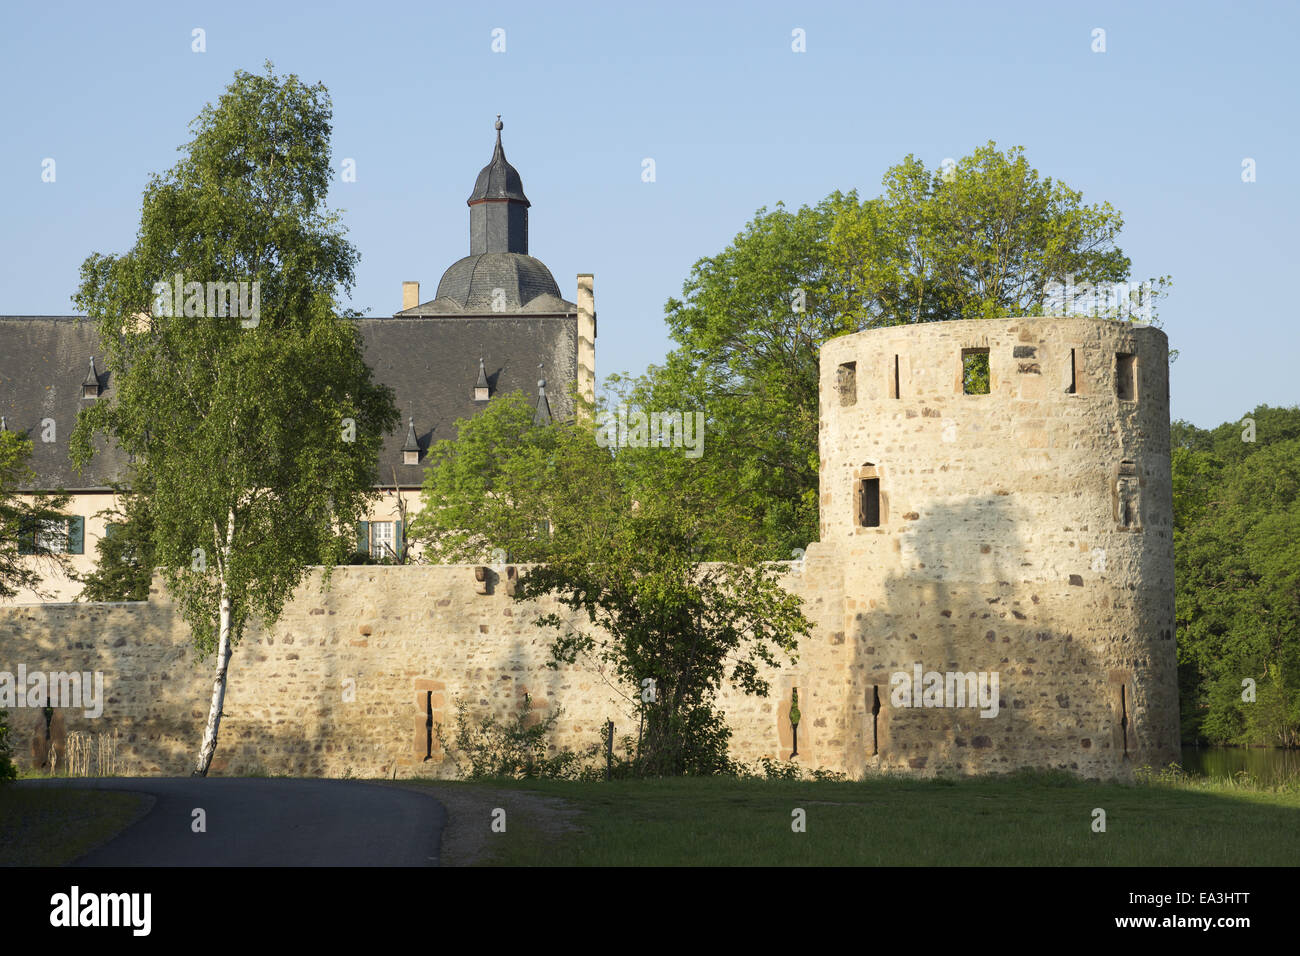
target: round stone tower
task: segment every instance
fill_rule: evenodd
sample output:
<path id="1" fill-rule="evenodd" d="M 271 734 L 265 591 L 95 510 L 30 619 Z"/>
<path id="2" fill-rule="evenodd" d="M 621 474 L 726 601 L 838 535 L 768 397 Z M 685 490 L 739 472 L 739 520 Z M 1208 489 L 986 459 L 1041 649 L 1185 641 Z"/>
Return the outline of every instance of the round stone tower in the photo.
<path id="1" fill-rule="evenodd" d="M 1004 771 L 1026 766 L 1062 768 L 1090 776 L 1120 775 L 1145 764 L 1159 767 L 1178 758 L 1178 742 L 1167 339 L 1157 328 L 1101 319 L 1043 317 L 917 324 L 874 330 L 833 339 L 822 348 L 820 374 L 821 546 L 843 577 L 844 631 L 853 650 L 847 703 L 846 767 L 903 767 L 926 773 Z"/>

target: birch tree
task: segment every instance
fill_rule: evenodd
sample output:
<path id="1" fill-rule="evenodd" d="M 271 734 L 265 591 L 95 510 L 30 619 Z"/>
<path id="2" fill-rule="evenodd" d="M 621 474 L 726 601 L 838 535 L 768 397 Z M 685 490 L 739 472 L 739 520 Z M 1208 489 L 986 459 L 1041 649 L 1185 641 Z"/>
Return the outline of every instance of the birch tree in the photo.
<path id="1" fill-rule="evenodd" d="M 128 487 L 147 490 L 154 558 L 202 656 L 215 658 L 212 692 L 194 773 L 206 776 L 217 745 L 232 653 L 250 622 L 270 626 L 313 564 L 331 567 L 343 554 L 343 541 L 374 496 L 375 464 L 383 435 L 399 421 L 391 390 L 374 383 L 351 312 L 342 310 L 335 297 L 351 291 L 358 254 L 345 239 L 338 214 L 324 206 L 330 180 L 330 100 L 323 85 L 306 86 L 296 76 L 276 77 L 269 62 L 262 76 L 240 71 L 216 103 L 201 110 L 179 162 L 165 174 L 152 176 L 144 192 L 140 227 L 133 246 L 123 255 L 92 254 L 84 261 L 75 302 L 97 324 L 112 383 L 105 399 L 81 416 L 73 437 L 73 461 L 81 465 L 94 453 L 95 435 L 110 437 L 131 456 Z"/>

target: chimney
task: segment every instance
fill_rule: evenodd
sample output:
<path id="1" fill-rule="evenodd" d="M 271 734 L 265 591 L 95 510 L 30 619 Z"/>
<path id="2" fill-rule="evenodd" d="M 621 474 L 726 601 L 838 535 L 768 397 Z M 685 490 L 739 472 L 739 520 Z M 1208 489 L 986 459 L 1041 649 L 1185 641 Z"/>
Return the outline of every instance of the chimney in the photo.
<path id="1" fill-rule="evenodd" d="M 402 284 L 402 311 L 410 309 L 419 305 L 419 281 L 404 281 Z"/>
<path id="2" fill-rule="evenodd" d="M 578 337 L 577 350 L 577 389 L 579 397 L 585 402 L 594 404 L 595 377 L 594 360 L 594 346 L 596 335 L 596 315 L 594 305 L 594 276 L 590 274 L 577 274 Z"/>

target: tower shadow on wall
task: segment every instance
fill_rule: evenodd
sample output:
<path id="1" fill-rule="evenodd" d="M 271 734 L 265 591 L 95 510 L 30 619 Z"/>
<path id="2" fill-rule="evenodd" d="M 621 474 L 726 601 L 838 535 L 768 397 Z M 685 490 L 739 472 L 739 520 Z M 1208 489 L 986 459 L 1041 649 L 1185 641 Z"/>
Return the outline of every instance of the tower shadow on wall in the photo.
<path id="1" fill-rule="evenodd" d="M 882 537 L 882 552 L 898 567 L 873 591 L 865 574 L 856 583 L 852 566 L 846 572 L 846 592 L 871 595 L 849 625 L 855 651 L 849 712 L 851 722 L 862 728 L 858 745 L 865 771 L 900 770 L 930 775 L 1005 772 L 1024 767 L 1047 767 L 1109 777 L 1104 768 L 1115 763 L 1115 719 L 1107 686 L 1109 671 L 1089 642 L 1060 624 L 1059 609 L 1081 594 L 1061 597 L 1073 568 L 1060 568 L 1060 581 L 1047 580 L 1041 556 L 1031 553 L 1021 529 L 1029 523 L 1014 495 L 991 495 L 946 501 L 931 506 L 899 533 Z M 988 675 L 984 686 L 992 690 L 991 675 L 997 674 L 996 706 L 925 706 L 925 673 Z M 902 674 L 912 692 L 918 663 L 923 676 L 920 702 L 895 693 Z"/>

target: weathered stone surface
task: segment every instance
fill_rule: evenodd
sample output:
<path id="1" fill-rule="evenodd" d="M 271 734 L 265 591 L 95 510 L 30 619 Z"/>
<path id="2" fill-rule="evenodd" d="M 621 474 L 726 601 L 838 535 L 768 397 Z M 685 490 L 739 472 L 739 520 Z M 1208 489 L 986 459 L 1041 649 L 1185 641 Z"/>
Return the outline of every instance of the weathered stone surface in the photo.
<path id="1" fill-rule="evenodd" d="M 836 338 L 823 347 L 821 370 L 821 537 L 783 579 L 815 626 L 794 664 L 766 673 L 773 695 L 754 699 L 728 690 L 720 697 L 738 759 L 790 756 L 790 690 L 800 691 L 799 761 L 847 772 L 979 773 L 1027 767 L 1065 767 L 1090 777 L 1176 760 L 1178 741 L 1166 340 L 1157 329 L 1095 319 L 1033 318 L 884 328 Z M 450 775 L 435 727 L 453 719 L 457 698 L 504 718 L 518 714 L 526 691 L 537 709 L 564 708 L 553 746 L 580 749 L 597 742 L 606 719 L 613 719 L 617 739 L 636 730 L 631 705 L 597 674 L 581 667 L 546 668 L 551 636 L 532 625 L 539 613 L 570 614 L 552 601 L 517 605 L 501 586 L 482 593 L 468 565 L 338 568 L 327 593 L 314 573 L 269 633 L 252 627 L 234 654 L 215 771 L 368 776 Z M 186 627 L 159 582 L 148 603 L 0 607 L 0 670 L 102 670 L 106 702 L 99 720 L 61 708 L 60 731 L 117 732 L 120 768 L 127 773 L 186 774 L 197 749 L 211 691 L 210 663 L 195 663 Z M 999 711 L 989 718 L 973 707 L 903 707 L 892 700 L 892 677 L 925 670 L 999 675 Z M 20 765 L 59 751 L 39 709 L 9 708 Z M 989 348 L 991 394 L 967 396 L 960 391 L 961 349 Z M 857 484 L 866 468 L 880 482 L 880 525 L 858 528 Z M 1136 522 L 1117 521 L 1115 485 L 1121 464 L 1137 481 Z M 1137 401 L 1120 400 L 1115 389 L 1115 353 L 1137 355 Z M 855 361 L 857 401 L 841 407 L 835 389 L 836 368 Z M 1043 375 L 1017 375 L 1017 349 L 1031 348 Z M 1077 391 L 1057 388 L 1073 349 Z"/>

